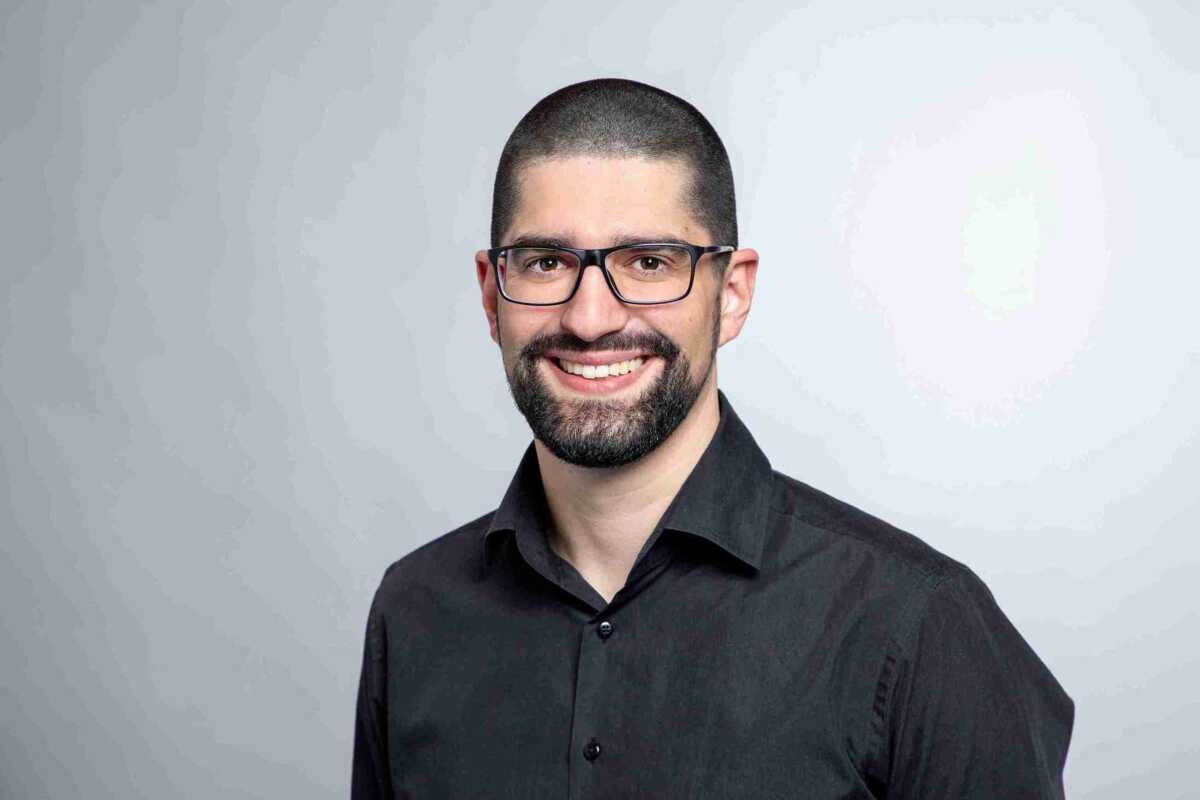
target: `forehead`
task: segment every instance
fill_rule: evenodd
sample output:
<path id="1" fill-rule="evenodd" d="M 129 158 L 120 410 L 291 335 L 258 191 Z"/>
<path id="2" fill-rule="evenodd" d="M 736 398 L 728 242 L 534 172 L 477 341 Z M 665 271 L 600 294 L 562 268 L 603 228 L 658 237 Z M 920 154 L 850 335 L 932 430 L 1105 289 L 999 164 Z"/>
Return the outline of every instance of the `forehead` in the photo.
<path id="1" fill-rule="evenodd" d="M 578 155 L 535 160 L 523 166 L 518 173 L 518 201 L 509 232 L 510 236 L 570 232 L 577 246 L 604 246 L 614 236 L 640 230 L 670 233 L 690 241 L 699 241 L 703 233 L 688 207 L 687 199 L 691 174 L 686 164 L 678 160 Z"/>

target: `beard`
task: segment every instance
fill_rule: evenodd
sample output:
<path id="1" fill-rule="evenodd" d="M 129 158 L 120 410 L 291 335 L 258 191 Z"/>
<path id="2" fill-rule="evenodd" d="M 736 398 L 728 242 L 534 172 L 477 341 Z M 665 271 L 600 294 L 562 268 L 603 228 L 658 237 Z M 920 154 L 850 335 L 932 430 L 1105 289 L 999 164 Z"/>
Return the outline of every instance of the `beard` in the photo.
<path id="1" fill-rule="evenodd" d="M 663 443 L 687 417 L 713 369 L 719 333 L 719 320 L 715 320 L 707 368 L 698 380 L 691 379 L 691 362 L 676 344 L 660 333 L 604 336 L 590 343 L 566 333 L 538 337 L 520 350 L 514 367 L 507 376 L 514 402 L 529 424 L 534 436 L 561 460 L 578 466 L 596 468 L 621 466 L 640 459 Z M 580 352 L 607 350 L 636 350 L 663 358 L 664 366 L 654 383 L 632 400 L 575 398 L 561 399 L 554 396 L 538 368 L 543 352 L 552 349 Z"/>

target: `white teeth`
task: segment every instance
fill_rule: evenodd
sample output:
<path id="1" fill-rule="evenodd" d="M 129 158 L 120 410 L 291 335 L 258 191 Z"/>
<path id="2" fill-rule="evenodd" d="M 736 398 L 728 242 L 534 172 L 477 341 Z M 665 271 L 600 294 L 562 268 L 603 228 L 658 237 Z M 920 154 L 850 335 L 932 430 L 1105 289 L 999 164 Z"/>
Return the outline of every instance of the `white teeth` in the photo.
<path id="1" fill-rule="evenodd" d="M 590 379 L 595 379 L 626 374 L 640 367 L 643 362 L 641 357 L 606 365 L 586 365 L 559 359 L 558 362 L 563 370 Z"/>

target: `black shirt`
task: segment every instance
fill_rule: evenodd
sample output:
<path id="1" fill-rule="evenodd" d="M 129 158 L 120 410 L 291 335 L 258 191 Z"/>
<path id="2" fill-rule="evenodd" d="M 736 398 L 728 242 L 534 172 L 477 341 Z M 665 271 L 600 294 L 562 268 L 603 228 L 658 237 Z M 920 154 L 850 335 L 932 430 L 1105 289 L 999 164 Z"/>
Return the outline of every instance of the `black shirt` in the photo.
<path id="1" fill-rule="evenodd" d="M 357 711 L 352 792 L 353 798 L 1059 798 L 1075 706 L 971 570 L 904 532 L 774 470 L 721 392 L 719 425 L 709 445 L 643 547 L 623 588 L 607 603 L 547 542 L 550 519 L 532 443 L 497 509 L 418 548 L 387 569 L 369 612 Z"/>

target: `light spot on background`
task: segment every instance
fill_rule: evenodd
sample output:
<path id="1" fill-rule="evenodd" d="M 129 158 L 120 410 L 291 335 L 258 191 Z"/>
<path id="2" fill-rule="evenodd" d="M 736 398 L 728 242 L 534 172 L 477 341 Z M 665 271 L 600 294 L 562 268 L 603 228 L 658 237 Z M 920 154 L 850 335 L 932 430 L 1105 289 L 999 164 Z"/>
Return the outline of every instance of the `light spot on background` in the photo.
<path id="1" fill-rule="evenodd" d="M 1019 413 L 1024 402 L 1066 369 L 1087 340 L 1091 324 L 1098 313 L 1108 268 L 1103 188 L 1091 138 L 1079 108 L 1067 92 L 1045 92 L 967 107 L 950 128 L 898 129 L 883 157 L 859 178 L 864 190 L 852 208 L 851 270 L 875 299 L 893 338 L 899 367 L 916 392 L 941 402 L 949 413 L 972 420 L 995 421 Z"/>

